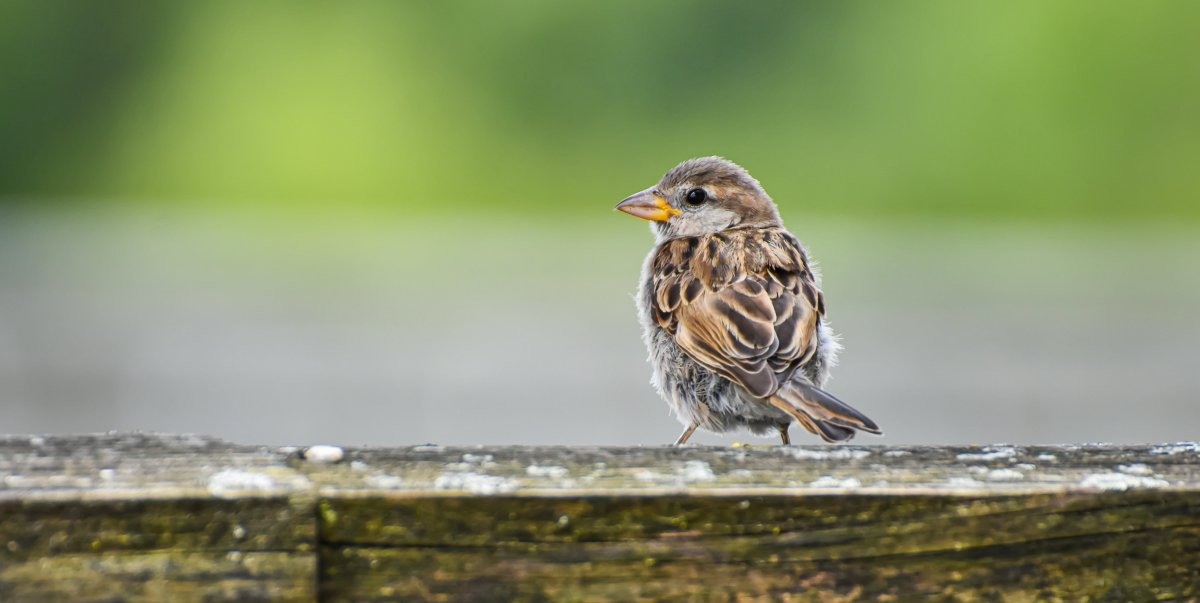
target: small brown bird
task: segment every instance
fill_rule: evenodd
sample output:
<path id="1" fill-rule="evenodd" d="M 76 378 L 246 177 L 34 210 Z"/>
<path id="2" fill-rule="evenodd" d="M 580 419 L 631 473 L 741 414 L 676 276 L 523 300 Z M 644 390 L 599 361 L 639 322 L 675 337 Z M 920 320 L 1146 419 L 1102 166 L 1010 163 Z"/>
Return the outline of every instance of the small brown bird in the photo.
<path id="1" fill-rule="evenodd" d="M 840 347 L 824 318 L 825 306 L 818 279 L 800 242 L 784 228 L 775 204 L 753 177 L 741 167 L 718 156 L 688 160 L 669 171 L 657 185 L 624 199 L 615 209 L 649 221 L 657 241 L 645 262 L 637 302 L 653 372 L 651 381 L 686 428 L 674 444 L 684 444 L 698 427 L 717 433 L 743 428 L 759 435 L 777 429 L 784 444 L 790 443 L 788 428 L 793 420 L 830 443 L 850 440 L 857 430 L 881 434 L 875 422 L 822 389 Z"/>

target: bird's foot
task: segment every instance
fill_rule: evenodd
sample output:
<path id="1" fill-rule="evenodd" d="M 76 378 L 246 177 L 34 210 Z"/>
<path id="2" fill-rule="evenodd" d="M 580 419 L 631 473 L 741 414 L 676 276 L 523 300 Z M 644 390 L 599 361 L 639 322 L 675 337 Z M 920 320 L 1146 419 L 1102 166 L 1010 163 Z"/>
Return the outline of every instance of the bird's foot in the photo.
<path id="1" fill-rule="evenodd" d="M 686 443 L 693 433 L 698 427 L 700 423 L 696 422 L 690 425 L 677 439 L 672 446 L 679 447 Z"/>

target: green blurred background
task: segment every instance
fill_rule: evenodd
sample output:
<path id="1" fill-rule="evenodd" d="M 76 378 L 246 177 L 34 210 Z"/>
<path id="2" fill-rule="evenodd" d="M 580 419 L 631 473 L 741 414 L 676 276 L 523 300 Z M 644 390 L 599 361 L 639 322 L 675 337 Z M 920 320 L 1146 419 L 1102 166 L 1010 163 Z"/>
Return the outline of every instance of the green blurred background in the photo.
<path id="1" fill-rule="evenodd" d="M 748 167 L 776 199 L 787 222 L 822 263 L 832 319 L 848 347 L 831 389 L 877 419 L 888 433 L 884 443 L 1124 441 L 1185 439 L 1200 416 L 1200 321 L 1200 25 L 1200 4 L 1184 2 L 583 2 L 75 2 L 10 0 L 0 4 L 0 431 L 91 431 L 120 428 L 203 432 L 250 442 L 443 443 L 663 443 L 678 430 L 651 389 L 630 297 L 650 238 L 644 226 L 610 208 L 687 157 L 720 153 Z M 743 435 L 698 440 L 726 444 Z"/>

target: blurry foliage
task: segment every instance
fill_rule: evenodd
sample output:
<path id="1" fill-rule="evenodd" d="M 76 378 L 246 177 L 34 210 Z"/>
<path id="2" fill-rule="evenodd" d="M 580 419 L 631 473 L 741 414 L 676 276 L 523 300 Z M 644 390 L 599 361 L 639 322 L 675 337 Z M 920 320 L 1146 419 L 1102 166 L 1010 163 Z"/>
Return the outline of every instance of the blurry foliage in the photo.
<path id="1" fill-rule="evenodd" d="M 516 206 L 553 212 L 605 210 L 623 195 L 648 185 L 681 158 L 722 153 L 750 168 L 785 207 L 828 213 L 1086 218 L 1200 217 L 1200 34 L 1200 4 L 1186 2 L 966 3 L 947 0 L 895 3 L 661 1 L 657 2 L 239 2 L 155 3 L 10 0 L 0 5 L 0 196 L 10 203 L 181 203 L 423 212 L 509 211 Z"/>

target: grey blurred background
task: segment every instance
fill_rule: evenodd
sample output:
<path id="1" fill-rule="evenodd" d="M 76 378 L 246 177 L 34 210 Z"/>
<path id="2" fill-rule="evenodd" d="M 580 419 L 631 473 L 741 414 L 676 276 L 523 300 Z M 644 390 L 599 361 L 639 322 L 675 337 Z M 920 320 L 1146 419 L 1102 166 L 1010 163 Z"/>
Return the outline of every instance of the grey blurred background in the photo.
<path id="1" fill-rule="evenodd" d="M 205 433 L 248 443 L 665 444 L 682 429 L 651 389 L 631 296 L 652 239 L 645 224 L 611 210 L 685 157 L 720 153 L 748 167 L 776 199 L 786 222 L 820 262 L 832 322 L 847 347 L 829 389 L 876 419 L 888 434 L 862 443 L 1133 442 L 1195 439 L 1200 418 L 1200 111 L 1200 4 L 973 5 L 947 1 L 884 5 L 696 2 L 514 3 L 56 3 L 15 1 L 0 5 L 0 433 L 143 430 Z M 704 435 L 698 443 L 772 442 L 744 434 Z"/>

